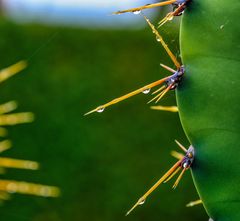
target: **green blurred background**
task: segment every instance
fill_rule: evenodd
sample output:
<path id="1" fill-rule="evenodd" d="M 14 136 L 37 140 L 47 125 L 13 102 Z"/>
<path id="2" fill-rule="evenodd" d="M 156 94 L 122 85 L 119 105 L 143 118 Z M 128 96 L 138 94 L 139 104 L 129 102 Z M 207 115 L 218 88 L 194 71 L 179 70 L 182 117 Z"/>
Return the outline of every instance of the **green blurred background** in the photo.
<path id="1" fill-rule="evenodd" d="M 11 200 L 4 203 L 0 208 L 0 220 L 7 221 L 88 221 L 118 221 L 122 220 L 135 221 L 157 220 L 170 221 L 176 220 L 195 221 L 208 220 L 201 205 L 190 209 L 184 206 L 190 201 L 198 199 L 191 177 L 188 171 L 179 186 L 174 192 L 171 188 L 172 183 L 163 185 L 149 197 L 144 205 L 138 208 L 126 218 L 125 213 L 136 201 L 176 160 L 169 155 L 171 150 L 178 150 L 173 139 L 177 139 L 185 145 L 189 146 L 180 124 L 178 114 L 151 110 L 146 103 L 152 96 L 142 94 L 107 109 L 101 114 L 97 113 L 84 117 L 84 113 L 99 105 L 134 89 L 161 78 L 167 74 L 160 66 L 159 62 L 172 66 L 171 62 L 162 48 L 155 39 L 148 27 L 143 30 L 128 31 L 112 30 L 86 30 L 74 28 L 46 27 L 38 25 L 17 25 L 1 17 L 0 26 L 1 33 L 0 37 L 1 69 L 23 59 L 27 59 L 29 63 L 28 68 L 18 75 L 4 83 L 0 87 L 0 103 L 12 100 L 17 100 L 19 104 L 18 111 L 31 111 L 35 113 L 36 119 L 34 123 L 16 126 L 9 128 L 9 137 L 13 142 L 13 148 L 1 155 L 5 156 L 39 161 L 42 168 L 38 171 L 31 171 L 9 170 L 5 175 L 1 175 L 1 179 L 14 179 L 60 186 L 62 193 L 61 197 L 54 199 L 17 195 L 13 195 Z M 177 29 L 173 26 L 169 26 L 161 32 L 174 52 L 179 53 Z M 176 100 L 172 91 L 162 100 L 161 105 L 174 105 Z"/>

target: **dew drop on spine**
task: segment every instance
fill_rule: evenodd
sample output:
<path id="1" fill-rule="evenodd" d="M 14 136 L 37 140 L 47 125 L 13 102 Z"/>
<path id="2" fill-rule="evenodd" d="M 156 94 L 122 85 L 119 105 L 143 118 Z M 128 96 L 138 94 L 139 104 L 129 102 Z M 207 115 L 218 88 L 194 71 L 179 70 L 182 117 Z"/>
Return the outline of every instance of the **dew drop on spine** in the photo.
<path id="1" fill-rule="evenodd" d="M 137 11 L 133 11 L 133 14 L 137 15 L 141 13 L 141 10 L 135 10 Z"/>
<path id="2" fill-rule="evenodd" d="M 105 108 L 98 108 L 97 111 L 98 113 L 102 113 L 103 112 Z"/>
<path id="3" fill-rule="evenodd" d="M 142 91 L 143 94 L 148 94 L 149 93 L 151 89 L 149 88 Z"/>

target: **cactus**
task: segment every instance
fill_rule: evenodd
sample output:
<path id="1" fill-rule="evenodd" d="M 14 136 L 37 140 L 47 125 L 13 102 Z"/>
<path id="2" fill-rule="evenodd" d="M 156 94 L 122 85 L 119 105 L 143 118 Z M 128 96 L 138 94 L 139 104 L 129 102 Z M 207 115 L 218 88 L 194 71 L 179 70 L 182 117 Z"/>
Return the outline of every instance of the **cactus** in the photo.
<path id="1" fill-rule="evenodd" d="M 159 28 L 175 17 L 183 14 L 180 29 L 180 45 L 182 60 L 182 65 L 170 50 L 153 24 L 143 15 L 148 24 L 151 28 L 157 39 L 163 46 L 176 67 L 176 71 L 165 65 L 161 66 L 170 71 L 172 75 L 152 83 L 100 106 L 87 113 L 101 112 L 107 107 L 142 92 L 147 93 L 154 87 L 164 84 L 152 93 L 157 95 L 150 101 L 158 102 L 168 91 L 176 89 L 177 108 L 152 107 L 156 109 L 165 110 L 179 110 L 182 125 L 190 143 L 189 149 L 184 148 L 178 141 L 177 143 L 185 153 L 185 155 L 176 152 L 172 153 L 179 161 L 142 196 L 127 214 L 131 212 L 135 207 L 144 203 L 149 194 L 158 187 L 161 183 L 169 181 L 176 173 L 182 170 L 173 187 L 175 188 L 186 170 L 191 168 L 195 185 L 201 199 L 187 205 L 192 206 L 202 202 L 211 220 L 220 221 L 230 220 L 235 221 L 240 220 L 238 190 L 240 185 L 239 170 L 240 161 L 237 154 L 239 127 L 239 115 L 240 107 L 239 102 L 238 71 L 240 67 L 238 46 L 240 37 L 238 18 L 239 1 L 233 0 L 229 1 L 217 0 L 172 0 L 143 6 L 131 9 L 116 12 L 115 14 L 130 12 L 140 15 L 142 10 L 155 7 L 173 4 L 174 10 L 166 15 L 159 23 Z"/>

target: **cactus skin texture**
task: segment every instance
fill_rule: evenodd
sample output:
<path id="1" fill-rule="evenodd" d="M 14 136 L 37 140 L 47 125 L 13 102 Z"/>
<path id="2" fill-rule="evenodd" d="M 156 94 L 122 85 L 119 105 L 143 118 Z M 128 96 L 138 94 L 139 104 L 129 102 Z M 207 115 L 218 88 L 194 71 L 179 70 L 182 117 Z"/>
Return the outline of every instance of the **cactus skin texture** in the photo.
<path id="1" fill-rule="evenodd" d="M 186 71 L 185 76 L 181 84 L 177 90 L 177 99 L 181 121 L 187 136 L 190 142 L 195 148 L 195 161 L 192 167 L 192 173 L 195 184 L 208 215 L 215 221 L 240 221 L 240 159 L 239 154 L 240 114 L 240 77 L 239 73 L 240 69 L 240 25 L 239 21 L 240 17 L 240 0 L 192 0 L 185 12 L 182 19 L 180 38 L 181 55 Z"/>

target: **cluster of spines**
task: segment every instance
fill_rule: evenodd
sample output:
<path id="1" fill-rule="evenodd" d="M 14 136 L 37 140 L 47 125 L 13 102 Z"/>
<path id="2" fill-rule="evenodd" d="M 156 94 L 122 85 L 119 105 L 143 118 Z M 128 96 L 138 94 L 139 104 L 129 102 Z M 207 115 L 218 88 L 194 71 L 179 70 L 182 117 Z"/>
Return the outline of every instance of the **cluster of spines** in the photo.
<path id="1" fill-rule="evenodd" d="M 13 193 L 27 194 L 46 197 L 55 197 L 59 196 L 60 191 L 57 187 L 49 186 L 38 184 L 12 180 L 4 180 L 0 179 L 0 200 L 7 200 L 10 198 L 10 194 Z M 0 135 L 3 139 L 0 142 L 0 153 L 8 150 L 12 145 L 11 141 L 3 138 L 7 136 L 8 130 L 4 127 L 25 123 L 29 123 L 33 121 L 34 117 L 33 113 L 29 112 L 15 113 L 10 113 L 17 108 L 17 101 L 10 101 L 0 105 Z M 37 162 L 33 161 L 3 157 L 0 157 L 0 172 L 1 174 L 5 173 L 7 168 L 11 168 L 31 170 L 35 170 L 39 169 L 39 165 Z M 0 83 L 8 79 L 23 70 L 27 65 L 26 61 L 21 61 L 13 65 L 0 71 Z"/>
<path id="2" fill-rule="evenodd" d="M 148 18 L 142 13 L 142 10 L 173 4 L 174 6 L 174 10 L 166 15 L 159 23 L 159 28 L 167 22 L 172 20 L 176 16 L 178 16 L 182 14 L 191 0 L 167 0 L 169 1 L 158 2 L 160 3 L 148 4 L 143 6 L 125 10 L 115 12 L 114 14 L 120 14 L 130 12 L 142 15 L 151 29 L 155 36 L 157 41 L 161 44 L 167 53 L 169 57 L 172 61 L 176 68 L 175 70 L 163 64 L 160 64 L 161 66 L 173 74 L 166 77 L 144 86 L 134 91 L 120 97 L 116 98 L 109 102 L 105 104 L 101 105 L 85 114 L 86 115 L 96 112 L 102 113 L 104 109 L 110 106 L 140 93 L 148 94 L 152 88 L 161 85 L 159 89 L 155 90 L 152 94 L 156 96 L 147 103 L 155 102 L 155 103 L 159 102 L 161 99 L 168 91 L 173 90 L 177 87 L 181 80 L 183 76 L 184 72 L 184 68 L 171 51 L 167 45 L 158 31 Z M 160 184 L 165 183 L 172 179 L 180 170 L 182 170 L 180 174 L 173 185 L 173 190 L 177 187 L 185 171 L 190 168 L 194 160 L 194 147 L 190 146 L 188 150 L 181 144 L 177 140 L 176 142 L 179 147 L 184 151 L 185 155 L 181 153 L 174 151 L 171 152 L 172 156 L 173 156 L 179 160 L 142 196 L 126 214 L 127 215 L 131 213 L 137 206 L 144 204 L 146 199 Z M 175 106 L 153 106 L 150 108 L 157 110 L 161 110 L 174 112 L 178 112 L 178 108 Z M 197 200 L 189 203 L 185 206 L 190 207 L 201 204 L 202 202 L 201 200 Z"/>
<path id="3" fill-rule="evenodd" d="M 163 46 L 167 53 L 170 58 L 174 64 L 176 68 L 176 70 L 173 69 L 163 64 L 160 64 L 163 68 L 172 73 L 172 74 L 166 77 L 153 82 L 142 87 L 138 89 L 120 97 L 116 98 L 105 104 L 101 105 L 94 109 L 86 113 L 85 115 L 88 115 L 92 113 L 97 112 L 101 113 L 102 112 L 108 107 L 124 100 L 141 93 L 148 94 L 151 90 L 153 88 L 160 86 L 160 88 L 159 88 L 152 93 L 152 95 L 155 95 L 148 103 L 155 101 L 155 103 L 158 103 L 164 96 L 169 91 L 173 89 L 175 89 L 175 85 L 179 83 L 179 79 L 181 79 L 184 72 L 182 67 L 180 63 L 172 52 L 167 45 L 158 31 L 155 27 L 145 15 L 143 15 L 144 18 L 149 26 L 156 37 L 156 40 Z M 161 106 L 158 108 L 156 107 L 152 107 L 152 108 L 164 110 L 169 110 L 173 112 L 177 112 L 177 107 L 169 107 L 165 108 Z"/>

